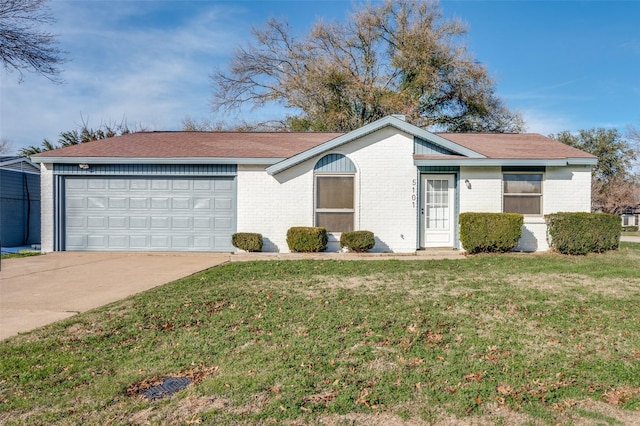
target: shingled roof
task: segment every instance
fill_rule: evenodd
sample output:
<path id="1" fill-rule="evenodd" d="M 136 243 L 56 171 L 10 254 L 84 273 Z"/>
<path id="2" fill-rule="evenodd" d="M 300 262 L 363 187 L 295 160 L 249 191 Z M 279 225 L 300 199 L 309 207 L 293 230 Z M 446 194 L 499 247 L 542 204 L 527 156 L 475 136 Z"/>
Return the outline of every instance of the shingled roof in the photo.
<path id="1" fill-rule="evenodd" d="M 593 155 L 539 134 L 529 133 L 512 134 L 506 133 L 499 134 L 493 133 L 438 133 L 439 136 L 484 155 L 488 158 L 497 159 L 553 159 L 576 158 L 595 158 Z"/>
<path id="2" fill-rule="evenodd" d="M 33 158 L 60 157 L 89 158 L 103 157 L 112 158 L 286 158 L 321 144 L 343 134 L 341 133 L 284 132 L 137 132 L 98 141 L 80 144 L 38 154 Z"/>
<path id="3" fill-rule="evenodd" d="M 479 164 L 489 164 L 488 160 L 509 160 L 513 161 L 573 159 L 582 164 L 595 164 L 595 156 L 539 134 L 430 133 L 394 117 L 386 117 L 348 133 L 290 132 L 144 132 L 132 133 L 103 140 L 71 146 L 34 155 L 33 159 L 38 162 L 103 161 L 128 162 L 128 160 L 145 162 L 160 161 L 219 161 L 227 163 L 277 164 L 267 169 L 271 173 L 276 173 L 311 157 L 336 148 L 346 143 L 387 126 L 391 126 L 416 137 L 427 139 L 446 148 L 453 155 L 413 155 L 416 161 L 435 160 L 450 162 L 459 159 Z"/>

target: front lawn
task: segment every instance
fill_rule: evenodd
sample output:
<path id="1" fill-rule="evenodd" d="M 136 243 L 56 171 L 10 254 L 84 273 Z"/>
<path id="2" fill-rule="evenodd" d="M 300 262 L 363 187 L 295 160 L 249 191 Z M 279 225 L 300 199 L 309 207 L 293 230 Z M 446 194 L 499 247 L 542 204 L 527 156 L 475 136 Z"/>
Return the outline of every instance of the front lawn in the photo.
<path id="1" fill-rule="evenodd" d="M 227 264 L 70 319 L 0 343 L 0 423 L 11 424 L 328 424 L 333 425 L 444 424 L 567 424 L 640 424 L 640 244 L 626 243 L 616 252 L 580 257 L 522 254 L 472 256 L 461 260 L 267 261 Z M 149 401 L 137 393 L 167 376 L 192 378 L 192 385 L 168 398 Z"/>

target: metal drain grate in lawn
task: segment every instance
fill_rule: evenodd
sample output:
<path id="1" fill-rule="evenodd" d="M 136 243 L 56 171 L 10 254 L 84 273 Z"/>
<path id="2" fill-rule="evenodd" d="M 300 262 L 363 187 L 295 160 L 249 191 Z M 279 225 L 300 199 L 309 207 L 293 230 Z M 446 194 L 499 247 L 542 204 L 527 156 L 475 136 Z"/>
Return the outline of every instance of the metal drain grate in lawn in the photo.
<path id="1" fill-rule="evenodd" d="M 151 387 L 141 392 L 144 397 L 154 400 L 170 396 L 179 391 L 187 387 L 192 381 L 192 379 L 188 377 L 167 377 L 162 380 L 162 384 Z"/>

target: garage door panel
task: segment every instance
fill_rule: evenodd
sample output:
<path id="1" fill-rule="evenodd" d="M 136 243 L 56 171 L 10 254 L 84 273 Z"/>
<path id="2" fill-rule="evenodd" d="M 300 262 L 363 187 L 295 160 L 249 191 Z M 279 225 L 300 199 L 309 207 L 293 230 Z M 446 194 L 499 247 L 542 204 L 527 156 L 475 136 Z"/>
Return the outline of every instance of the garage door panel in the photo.
<path id="1" fill-rule="evenodd" d="M 86 203 L 87 199 L 84 197 L 68 196 L 66 202 L 67 209 L 85 209 L 86 207 Z"/>
<path id="2" fill-rule="evenodd" d="M 126 216 L 109 216 L 108 221 L 109 226 L 107 227 L 110 229 L 127 229 L 128 225 L 128 221 Z"/>
<path id="3" fill-rule="evenodd" d="M 149 198 L 145 197 L 133 197 L 129 198 L 129 206 L 130 210 L 140 209 L 142 210 L 146 210 L 148 209 L 150 204 L 149 202 Z"/>
<path id="4" fill-rule="evenodd" d="M 214 244 L 213 238 L 209 236 L 194 236 L 193 241 L 194 247 L 199 248 L 205 248 L 213 246 Z"/>
<path id="5" fill-rule="evenodd" d="M 87 244 L 86 240 L 86 236 L 82 235 L 70 235 L 72 236 L 67 236 L 67 249 L 70 250 L 75 250 L 84 248 Z"/>
<path id="6" fill-rule="evenodd" d="M 152 197 L 150 201 L 151 209 L 160 210 L 167 210 L 169 207 L 169 198 L 167 197 Z"/>
<path id="7" fill-rule="evenodd" d="M 105 235 L 99 235 L 93 234 L 95 235 L 88 235 L 87 238 L 87 246 L 88 248 L 97 249 L 103 249 L 107 248 L 107 236 Z"/>
<path id="8" fill-rule="evenodd" d="M 106 189 L 107 187 L 107 181 L 104 179 L 92 179 L 87 182 L 87 189 Z"/>
<path id="9" fill-rule="evenodd" d="M 173 191 L 187 191 L 191 189 L 190 181 L 182 179 L 176 179 L 171 181 L 171 187 Z"/>
<path id="10" fill-rule="evenodd" d="M 66 211 L 65 232 L 65 249 L 70 250 L 175 250 L 224 251 L 233 250 L 230 237 L 235 230 L 235 177 L 205 178 L 132 178 L 110 177 L 105 178 L 69 177 L 65 179 L 65 207 Z"/>
<path id="11" fill-rule="evenodd" d="M 171 223 L 172 228 L 177 229 L 191 229 L 191 218 L 189 217 L 173 217 Z"/>
<path id="12" fill-rule="evenodd" d="M 126 197 L 121 196 L 119 197 L 109 197 L 108 200 L 108 206 L 110 210 L 120 210 L 127 209 L 128 205 L 127 201 L 128 201 Z"/>
<path id="13" fill-rule="evenodd" d="M 108 181 L 108 185 L 110 190 L 126 190 L 128 187 L 128 181 L 124 179 L 109 179 Z"/>
<path id="14" fill-rule="evenodd" d="M 172 198 L 171 202 L 172 206 L 171 206 L 173 210 L 187 209 L 191 209 L 191 198 L 185 197 L 180 197 L 176 198 Z"/>
<path id="15" fill-rule="evenodd" d="M 210 210 L 211 208 L 212 203 L 211 202 L 211 198 L 206 198 L 196 197 L 198 198 L 194 198 L 193 203 L 194 201 L 193 207 L 194 209 L 205 210 Z"/>
<path id="16" fill-rule="evenodd" d="M 156 217 L 151 217 L 151 229 L 154 230 L 164 230 L 169 228 L 170 218 L 167 216 L 154 216 Z"/>
<path id="17" fill-rule="evenodd" d="M 167 251 L 170 247 L 169 243 L 170 239 L 170 237 L 166 235 L 152 235 L 150 238 L 151 243 L 151 247 L 157 249 L 167 249 Z"/>
<path id="18" fill-rule="evenodd" d="M 146 179 L 130 179 L 128 182 L 128 186 L 130 191 L 139 191 L 144 190 L 144 191 L 148 190 L 149 184 L 150 184 L 148 180 Z"/>
<path id="19" fill-rule="evenodd" d="M 215 219 L 214 217 L 214 229 L 217 231 L 231 231 L 232 229 L 233 221 L 231 217 L 225 218 L 220 218 L 216 217 Z"/>
<path id="20" fill-rule="evenodd" d="M 155 191 L 160 190 L 168 190 L 170 189 L 170 185 L 169 180 L 165 179 L 155 179 L 151 181 L 151 189 Z"/>
<path id="21" fill-rule="evenodd" d="M 86 209 L 104 210 L 107 206 L 107 202 L 106 197 L 93 196 L 89 196 L 86 200 Z"/>
<path id="22" fill-rule="evenodd" d="M 131 235 L 129 238 L 129 248 L 134 249 L 144 249 L 149 247 L 149 237 L 145 235 Z"/>
<path id="23" fill-rule="evenodd" d="M 135 230 L 148 229 L 149 227 L 149 222 L 150 222 L 149 218 L 145 216 L 146 217 L 131 216 L 129 219 L 129 225 L 130 229 Z"/>
<path id="24" fill-rule="evenodd" d="M 117 249 L 126 249 L 128 246 L 128 237 L 125 235 L 109 235 L 108 238 L 108 245 L 110 248 Z"/>
<path id="25" fill-rule="evenodd" d="M 92 229 L 103 229 L 107 228 L 108 218 L 109 217 L 103 216 L 87 216 L 86 219 L 86 224 L 87 228 Z"/>
<path id="26" fill-rule="evenodd" d="M 233 208 L 233 202 L 231 198 L 216 198 L 214 201 L 214 209 L 217 211 L 231 211 Z"/>
<path id="27" fill-rule="evenodd" d="M 212 182 L 209 180 L 195 180 L 193 183 L 193 190 L 196 191 L 210 191 L 212 188 Z"/>
<path id="28" fill-rule="evenodd" d="M 67 218 L 66 222 L 66 226 L 72 228 L 77 228 L 84 229 L 86 226 L 86 218 L 83 216 L 72 215 L 68 215 Z"/>
<path id="29" fill-rule="evenodd" d="M 172 236 L 171 246 L 175 249 L 178 248 L 189 248 L 190 244 L 190 237 L 188 236 Z"/>
<path id="30" fill-rule="evenodd" d="M 82 189 L 86 188 L 87 182 L 86 180 L 76 179 L 66 180 L 66 188 L 69 190 L 78 189 Z"/>
<path id="31" fill-rule="evenodd" d="M 215 181 L 214 184 L 214 190 L 217 192 L 221 192 L 225 191 L 228 192 L 232 192 L 233 190 L 233 182 L 231 181 L 225 181 L 221 180 L 219 181 Z"/>

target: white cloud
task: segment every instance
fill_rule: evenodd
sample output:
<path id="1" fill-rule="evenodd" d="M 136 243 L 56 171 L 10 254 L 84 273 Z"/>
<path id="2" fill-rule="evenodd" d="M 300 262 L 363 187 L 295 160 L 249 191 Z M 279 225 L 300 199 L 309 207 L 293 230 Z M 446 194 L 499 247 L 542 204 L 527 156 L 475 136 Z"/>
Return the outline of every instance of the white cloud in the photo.
<path id="1" fill-rule="evenodd" d="M 558 114 L 550 114 L 550 113 L 530 108 L 531 109 L 521 110 L 521 112 L 526 124 L 526 131 L 532 133 L 538 133 L 546 136 L 552 133 L 557 133 L 564 130 L 574 130 L 573 122 L 569 117 Z"/>
<path id="2" fill-rule="evenodd" d="M 247 32 L 237 26 L 238 19 L 230 19 L 242 10 L 222 6 L 218 3 L 201 2 L 192 11 L 193 3 L 180 10 L 180 3 L 121 2 L 99 1 L 88 2 L 56 1 L 51 5 L 58 22 L 51 32 L 59 34 L 60 47 L 68 52 L 69 60 L 61 77 L 67 82 L 62 85 L 55 85 L 42 76 L 27 74 L 22 84 L 18 84 L 18 75 L 2 71 L 2 88 L 0 137 L 11 140 L 16 149 L 30 145 L 39 145 L 44 137 L 55 141 L 60 132 L 76 128 L 83 116 L 93 128 L 104 122 L 118 122 L 125 117 L 130 126 L 138 125 L 151 130 L 178 129 L 184 116 L 203 117 L 210 114 L 209 102 L 211 91 L 209 76 L 215 65 L 225 63 L 233 48 Z M 180 16 L 158 17 L 170 4 L 179 9 Z M 149 14 L 154 14 L 153 18 L 146 19 Z"/>

